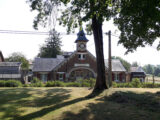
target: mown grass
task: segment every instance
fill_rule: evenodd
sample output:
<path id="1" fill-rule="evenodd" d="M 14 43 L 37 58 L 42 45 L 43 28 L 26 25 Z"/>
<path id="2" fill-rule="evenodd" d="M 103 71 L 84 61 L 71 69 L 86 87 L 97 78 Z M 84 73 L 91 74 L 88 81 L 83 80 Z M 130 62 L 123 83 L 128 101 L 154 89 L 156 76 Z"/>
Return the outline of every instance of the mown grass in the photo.
<path id="1" fill-rule="evenodd" d="M 0 88 L 0 120 L 159 120 L 160 118 L 160 92 L 159 94 L 160 89 L 154 89 L 132 88 L 114 88 L 105 91 L 96 97 L 92 98 L 85 98 L 93 91 L 86 88 L 69 88 L 64 87 L 60 88 Z"/>

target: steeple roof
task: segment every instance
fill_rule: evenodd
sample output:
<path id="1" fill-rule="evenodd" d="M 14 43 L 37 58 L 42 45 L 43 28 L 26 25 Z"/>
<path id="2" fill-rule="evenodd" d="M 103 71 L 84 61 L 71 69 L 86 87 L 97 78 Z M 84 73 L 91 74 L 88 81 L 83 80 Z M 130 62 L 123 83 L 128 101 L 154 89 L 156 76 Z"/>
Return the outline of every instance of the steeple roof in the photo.
<path id="1" fill-rule="evenodd" d="M 83 29 L 80 31 L 79 32 L 77 35 L 77 38 L 75 42 L 76 44 L 78 41 L 87 42 L 88 42 L 88 39 L 87 39 L 83 30 Z"/>

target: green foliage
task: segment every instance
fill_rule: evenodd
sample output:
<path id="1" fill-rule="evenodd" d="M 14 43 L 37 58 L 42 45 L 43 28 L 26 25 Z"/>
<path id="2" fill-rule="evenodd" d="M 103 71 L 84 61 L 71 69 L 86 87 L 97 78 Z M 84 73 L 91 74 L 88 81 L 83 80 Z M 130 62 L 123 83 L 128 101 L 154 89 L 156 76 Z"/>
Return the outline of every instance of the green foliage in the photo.
<path id="1" fill-rule="evenodd" d="M 141 83 L 139 79 L 138 78 L 134 78 L 131 83 L 133 87 L 138 88 L 142 87 L 141 86 Z"/>
<path id="2" fill-rule="evenodd" d="M 48 81 L 47 83 L 46 81 L 45 87 L 55 87 L 54 81 Z"/>
<path id="3" fill-rule="evenodd" d="M 37 83 L 42 81 L 37 78 L 37 77 L 33 77 L 33 80 L 32 78 L 31 83 Z"/>
<path id="4" fill-rule="evenodd" d="M 160 5 L 160 1 L 158 0 L 122 0 L 118 2 L 117 9 L 120 9 L 119 14 L 114 20 L 118 27 L 121 32 L 120 39 L 119 43 L 124 45 L 123 46 L 127 49 L 127 52 L 132 52 L 137 49 L 136 48 L 140 46 L 143 47 L 146 45 L 152 45 L 155 40 L 160 36 L 159 32 L 160 30 L 160 9 L 159 11 Z M 159 49 L 160 45 L 157 46 Z"/>
<path id="5" fill-rule="evenodd" d="M 65 86 L 68 87 L 80 87 L 82 85 L 80 83 L 76 82 L 69 82 L 65 83 Z"/>
<path id="6" fill-rule="evenodd" d="M 49 39 L 48 37 L 47 40 L 46 40 L 44 45 L 42 47 L 41 45 L 40 52 L 38 55 L 38 57 L 47 58 L 56 58 L 56 56 L 61 54 L 61 47 L 60 49 L 61 45 L 60 36 L 59 38 L 60 34 L 58 33 L 54 29 L 50 31 Z"/>
<path id="7" fill-rule="evenodd" d="M 9 57 L 4 60 L 7 62 L 20 62 L 23 64 L 21 66 L 23 70 L 25 70 L 29 68 L 29 63 L 25 56 L 26 55 L 21 54 L 23 53 L 17 52 L 13 52 L 15 53 L 12 53 Z"/>
<path id="8" fill-rule="evenodd" d="M 32 83 L 28 86 L 31 87 L 44 87 L 45 86 L 44 83 L 40 82 L 36 82 L 38 83 Z"/>
<path id="9" fill-rule="evenodd" d="M 156 66 L 152 65 L 148 64 L 149 65 L 146 65 L 143 67 L 147 75 L 148 74 L 153 74 L 154 72 L 154 67 Z"/>
<path id="10" fill-rule="evenodd" d="M 49 19 L 52 12 L 52 9 L 56 6 L 58 6 L 64 4 L 66 5 L 65 9 L 62 9 L 61 15 L 59 19 L 59 24 L 65 26 L 67 26 L 67 31 L 68 33 L 72 31 L 76 28 L 80 28 L 82 25 L 82 21 L 85 22 L 90 22 L 91 18 L 92 19 L 95 15 L 99 21 L 100 22 L 102 23 L 105 19 L 106 20 L 108 21 L 114 13 L 110 8 L 114 6 L 111 6 L 111 1 L 109 0 L 94 1 L 92 0 L 88 1 L 84 0 L 72 0 L 74 1 L 68 0 L 50 0 L 46 1 L 32 0 L 27 0 L 30 4 L 31 9 L 36 11 L 37 9 L 38 13 L 36 17 L 35 16 L 34 24 L 34 28 L 37 29 L 38 29 L 38 25 L 42 25 L 45 27 Z M 86 26 L 88 30 L 91 30 L 91 26 L 89 25 Z"/>
<path id="11" fill-rule="evenodd" d="M 28 86 L 33 87 L 44 87 L 44 86 L 43 82 L 36 77 L 33 77 L 32 81 L 31 79 L 31 84 Z"/>
<path id="12" fill-rule="evenodd" d="M 22 83 L 20 81 L 16 80 L 9 80 L 5 81 L 5 87 L 21 87 L 22 85 Z"/>
<path id="13" fill-rule="evenodd" d="M 65 83 L 61 81 L 49 81 L 44 85 L 47 87 L 65 87 Z"/>
<path id="14" fill-rule="evenodd" d="M 0 87 L 5 87 L 5 85 L 6 81 L 4 80 L 0 80 Z"/>
<path id="15" fill-rule="evenodd" d="M 64 82 L 60 81 L 54 81 L 55 88 L 56 87 L 64 87 L 65 86 Z"/>
<path id="16" fill-rule="evenodd" d="M 117 83 L 117 88 L 132 88 L 133 87 L 131 83 Z"/>

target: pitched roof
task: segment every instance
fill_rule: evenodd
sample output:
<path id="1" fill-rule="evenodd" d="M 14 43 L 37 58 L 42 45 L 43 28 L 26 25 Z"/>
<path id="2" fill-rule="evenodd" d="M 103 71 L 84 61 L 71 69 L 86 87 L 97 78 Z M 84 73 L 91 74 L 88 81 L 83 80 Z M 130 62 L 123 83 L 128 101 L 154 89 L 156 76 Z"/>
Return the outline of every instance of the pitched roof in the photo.
<path id="1" fill-rule="evenodd" d="M 143 69 L 141 68 L 143 67 L 131 67 L 130 70 L 130 72 L 144 72 L 145 73 Z"/>
<path id="2" fill-rule="evenodd" d="M 0 62 L 0 67 L 3 66 L 20 66 L 21 64 L 21 62 Z"/>
<path id="3" fill-rule="evenodd" d="M 50 72 L 51 71 L 58 65 L 63 61 L 64 61 L 64 59 L 52 58 L 35 58 L 35 59 L 33 67 L 33 72 Z"/>
<path id="4" fill-rule="evenodd" d="M 19 74 L 20 70 L 19 72 L 19 68 L 21 64 L 20 62 L 0 62 L 0 74 Z"/>
<path id="5" fill-rule="evenodd" d="M 115 72 L 126 72 L 126 70 L 120 61 L 121 60 L 116 59 L 112 59 L 112 71 Z M 108 69 L 108 60 L 105 60 L 105 65 Z"/>
<path id="6" fill-rule="evenodd" d="M 75 42 L 76 44 L 79 40 L 80 41 L 88 42 L 88 39 L 87 39 L 83 30 L 82 30 L 76 35 L 78 36 Z"/>

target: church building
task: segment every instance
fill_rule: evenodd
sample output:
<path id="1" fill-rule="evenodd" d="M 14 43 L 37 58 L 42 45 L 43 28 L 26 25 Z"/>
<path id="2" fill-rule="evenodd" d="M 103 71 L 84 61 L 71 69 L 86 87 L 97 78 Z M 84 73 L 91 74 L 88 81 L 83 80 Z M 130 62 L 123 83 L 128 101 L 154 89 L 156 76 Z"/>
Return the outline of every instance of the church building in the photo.
<path id="1" fill-rule="evenodd" d="M 87 49 L 87 44 L 88 40 L 85 35 L 83 30 L 76 35 L 78 36 L 76 40 L 75 41 L 77 47 L 75 52 L 64 52 L 63 55 L 57 55 L 57 58 L 36 58 L 34 64 L 33 69 L 33 73 L 35 77 L 37 77 L 45 82 L 45 81 L 52 80 L 53 80 L 74 81 L 80 79 L 85 79 L 94 78 L 97 76 L 96 71 L 96 59 Z"/>
<path id="2" fill-rule="evenodd" d="M 65 52 L 61 55 L 57 55 L 57 58 L 35 58 L 34 64 L 33 67 L 33 75 L 38 78 L 44 82 L 52 80 L 71 81 L 75 81 L 79 79 L 83 79 L 96 78 L 97 74 L 96 64 L 96 57 L 91 54 L 87 49 L 87 44 L 88 40 L 85 35 L 84 31 L 82 30 L 77 34 L 77 38 L 75 41 L 76 46 L 76 51 L 72 52 Z M 118 61 L 112 60 L 112 64 L 113 80 L 120 81 L 125 81 L 125 73 L 126 71 L 120 61 Z M 106 70 L 107 72 L 107 63 L 105 60 Z M 116 76 L 116 77 L 113 76 L 117 75 Z"/>

